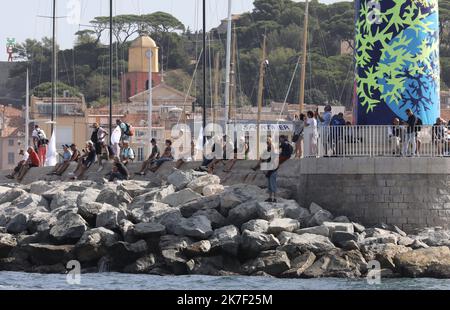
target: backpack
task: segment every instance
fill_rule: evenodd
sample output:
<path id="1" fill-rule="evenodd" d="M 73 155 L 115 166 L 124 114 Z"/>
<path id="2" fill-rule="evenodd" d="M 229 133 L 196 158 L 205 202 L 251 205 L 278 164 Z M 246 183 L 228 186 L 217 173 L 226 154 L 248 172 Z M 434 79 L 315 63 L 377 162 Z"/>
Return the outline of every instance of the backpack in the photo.
<path id="1" fill-rule="evenodd" d="M 127 123 L 124 125 L 126 125 L 126 129 L 124 133 L 125 135 L 130 136 L 130 137 L 135 135 L 135 130 L 133 126 Z"/>

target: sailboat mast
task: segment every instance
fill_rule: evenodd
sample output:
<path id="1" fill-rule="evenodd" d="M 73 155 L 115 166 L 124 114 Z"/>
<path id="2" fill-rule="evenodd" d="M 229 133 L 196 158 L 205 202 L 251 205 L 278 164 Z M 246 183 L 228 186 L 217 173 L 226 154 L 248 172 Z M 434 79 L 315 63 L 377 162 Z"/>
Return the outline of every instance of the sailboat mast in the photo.
<path id="1" fill-rule="evenodd" d="M 303 113 L 304 109 L 305 88 L 306 70 L 307 48 L 308 33 L 308 29 L 309 5 L 308 0 L 306 0 L 305 5 L 305 12 L 303 38 L 302 52 L 301 65 L 300 87 L 299 102 L 299 114 Z"/>
<path id="2" fill-rule="evenodd" d="M 25 114 L 26 112 L 25 119 L 25 151 L 27 151 L 29 146 L 29 125 L 30 121 L 29 112 L 29 103 L 30 99 L 29 88 L 29 70 L 27 67 L 26 76 L 26 101 Z"/>
<path id="3" fill-rule="evenodd" d="M 205 133 L 206 127 L 206 100 L 207 96 L 206 83 L 206 65 L 207 61 L 206 54 L 206 0 L 203 0 L 202 10 L 203 16 L 203 41 L 202 39 L 203 51 L 203 103 L 203 133 Z M 207 135 L 203 134 L 203 145 L 207 144 L 206 143 L 206 136 Z"/>
<path id="4" fill-rule="evenodd" d="M 231 72 L 230 98 L 229 113 L 229 118 L 233 118 L 233 104 L 235 109 L 236 107 L 236 68 L 237 58 L 236 60 L 237 52 L 237 43 L 236 26 L 234 23 L 233 28 L 232 50 Z"/>
<path id="5" fill-rule="evenodd" d="M 113 93 L 112 89 L 113 87 L 113 45 L 112 47 L 113 41 L 113 0 L 110 0 L 110 6 L 109 25 L 110 29 L 109 36 L 109 44 L 110 42 L 109 51 L 109 133 L 112 134 L 112 126 L 113 128 L 112 121 L 113 115 L 112 115 Z"/>
<path id="6" fill-rule="evenodd" d="M 257 155 L 259 158 L 260 150 L 259 146 L 260 144 L 260 127 L 261 115 L 263 99 L 264 81 L 264 73 L 266 57 L 266 36 L 264 35 L 263 39 L 262 52 L 262 56 L 260 62 L 259 76 L 258 95 L 258 103 L 257 124 Z"/>
<path id="7" fill-rule="evenodd" d="M 51 134 L 53 135 L 54 128 L 55 110 L 56 90 L 57 70 L 56 65 L 57 67 L 57 57 L 56 52 L 57 54 L 56 41 L 56 0 L 53 0 L 53 4 L 52 25 L 52 83 L 51 106 Z"/>
<path id="8" fill-rule="evenodd" d="M 232 24 L 232 13 L 231 15 L 232 7 L 231 0 L 228 0 L 228 13 L 227 34 L 226 57 L 226 72 L 225 99 L 224 120 L 225 124 L 227 124 L 229 120 L 229 115 L 230 95 L 230 82 L 231 60 L 231 46 Z"/>
<path id="9" fill-rule="evenodd" d="M 214 62 L 214 101 L 212 114 L 213 118 L 213 122 L 215 125 L 216 121 L 216 111 L 219 101 L 219 82 L 220 76 L 219 78 L 220 71 L 220 67 L 219 69 L 220 63 L 220 52 L 216 52 Z"/>

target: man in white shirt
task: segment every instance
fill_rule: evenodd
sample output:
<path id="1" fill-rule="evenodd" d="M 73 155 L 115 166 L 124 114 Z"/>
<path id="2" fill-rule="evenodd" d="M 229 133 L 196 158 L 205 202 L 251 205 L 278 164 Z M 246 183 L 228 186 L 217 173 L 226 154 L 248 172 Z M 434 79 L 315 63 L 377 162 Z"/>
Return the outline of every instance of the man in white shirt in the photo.
<path id="1" fill-rule="evenodd" d="M 14 179 L 15 177 L 20 171 L 23 165 L 24 165 L 27 163 L 29 156 L 28 152 L 23 151 L 25 150 L 20 150 L 19 152 L 19 156 L 20 160 L 17 165 L 13 170 L 13 172 L 9 175 L 5 176 L 7 177 L 5 178 Z"/>

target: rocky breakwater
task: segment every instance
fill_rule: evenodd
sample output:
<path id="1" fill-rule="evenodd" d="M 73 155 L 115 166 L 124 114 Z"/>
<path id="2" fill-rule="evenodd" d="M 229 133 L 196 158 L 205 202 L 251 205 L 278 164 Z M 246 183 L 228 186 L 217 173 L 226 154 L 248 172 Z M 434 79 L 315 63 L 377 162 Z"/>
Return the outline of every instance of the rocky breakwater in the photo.
<path id="1" fill-rule="evenodd" d="M 450 232 L 436 227 L 422 230 L 409 236 L 397 227 L 383 224 L 367 228 L 342 216 L 336 216 L 314 203 L 306 208 L 298 205 L 287 190 L 281 190 L 278 203 L 263 202 L 268 198 L 265 190 L 253 185 L 241 184 L 222 186 L 219 177 L 191 171 L 183 172 L 175 169 L 166 179 L 160 182 L 131 180 L 120 183 L 95 182 L 91 181 L 63 182 L 38 181 L 28 185 L 4 184 L 0 186 L 0 270 L 48 273 L 66 273 L 66 263 L 71 260 L 79 260 L 83 272 L 111 271 L 153 274 L 256 275 L 292 278 L 337 277 L 357 278 L 366 276 L 373 260 L 380 262 L 382 277 L 450 277 Z"/>

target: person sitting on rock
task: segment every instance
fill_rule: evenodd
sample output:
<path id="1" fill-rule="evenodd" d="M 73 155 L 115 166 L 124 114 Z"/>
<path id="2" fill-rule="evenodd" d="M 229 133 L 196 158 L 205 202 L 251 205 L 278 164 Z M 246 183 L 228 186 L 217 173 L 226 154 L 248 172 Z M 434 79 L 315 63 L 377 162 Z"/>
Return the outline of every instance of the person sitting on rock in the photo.
<path id="1" fill-rule="evenodd" d="M 79 159 L 81 156 L 80 152 L 75 144 L 71 144 L 70 146 L 71 156 L 69 161 L 68 162 L 64 162 L 52 173 L 55 175 L 62 176 L 67 169 L 70 165 L 71 161 L 72 162 L 78 163 Z"/>
<path id="2" fill-rule="evenodd" d="M 63 154 L 58 154 L 62 157 L 63 161 L 64 162 L 60 163 L 56 164 L 56 165 L 53 171 L 48 174 L 49 175 L 54 175 L 61 167 L 63 165 L 70 162 L 72 155 L 69 145 L 65 144 L 64 146 L 63 144 Z"/>
<path id="3" fill-rule="evenodd" d="M 135 173 L 138 175 L 142 175 L 142 176 L 146 174 L 146 172 L 153 163 L 156 160 L 160 158 L 160 151 L 156 141 L 153 137 L 151 140 L 152 147 L 152 151 L 150 155 L 147 160 L 143 162 L 142 166 L 139 172 Z"/>
<path id="4" fill-rule="evenodd" d="M 77 168 L 74 172 L 73 174 L 74 176 L 70 179 L 75 180 L 76 180 L 83 176 L 86 171 L 95 163 L 96 159 L 96 151 L 94 145 L 92 141 L 88 141 L 87 144 L 87 149 L 83 150 L 83 154 L 80 158 L 79 163 Z"/>
<path id="5" fill-rule="evenodd" d="M 6 176 L 6 178 L 10 179 L 14 179 L 15 177 L 20 171 L 23 165 L 26 165 L 28 160 L 29 156 L 28 152 L 23 151 L 25 150 L 20 150 L 19 152 L 20 160 L 17 165 L 13 170 L 11 174 Z"/>
<path id="6" fill-rule="evenodd" d="M 192 139 L 190 146 L 190 151 L 188 150 L 181 150 L 181 155 L 177 162 L 175 167 L 176 169 L 180 169 L 183 164 L 187 162 L 193 161 L 195 156 L 195 144 L 193 140 Z"/>
<path id="7" fill-rule="evenodd" d="M 226 137 L 225 135 L 221 141 L 222 143 L 221 150 L 222 148 L 222 158 L 215 158 L 208 166 L 208 172 L 209 174 L 213 174 L 216 166 L 220 163 L 226 163 L 227 159 L 232 159 L 232 154 L 234 154 L 234 145 L 232 141 Z"/>
<path id="8" fill-rule="evenodd" d="M 135 155 L 133 150 L 129 145 L 129 141 L 125 140 L 124 142 L 123 140 L 123 146 L 122 151 L 120 155 L 121 162 L 125 165 L 126 165 L 130 162 L 133 162 L 135 158 Z"/>
<path id="9" fill-rule="evenodd" d="M 101 154 L 98 159 L 99 168 L 98 168 L 97 172 L 98 172 L 102 171 L 104 167 L 103 162 L 104 160 L 108 161 L 110 160 L 114 160 L 115 156 L 115 152 L 113 147 L 107 144 L 105 143 L 107 142 L 102 142 L 101 145 Z"/>
<path id="10" fill-rule="evenodd" d="M 113 182 L 117 180 L 121 181 L 124 180 L 128 180 L 129 178 L 129 172 L 125 165 L 122 163 L 120 159 L 116 157 L 112 166 L 112 170 L 110 174 L 109 175 L 109 182 Z"/>
<path id="11" fill-rule="evenodd" d="M 174 154 L 172 146 L 172 141 L 170 140 L 166 140 L 165 145 L 165 149 L 163 155 L 158 159 L 154 162 L 153 167 L 149 171 L 156 172 L 163 163 L 169 161 L 173 161 L 174 159 Z"/>
<path id="12" fill-rule="evenodd" d="M 237 161 L 241 159 L 248 160 L 249 149 L 249 145 L 247 141 L 246 143 L 245 137 L 241 137 L 239 145 L 237 144 L 237 140 L 234 142 L 236 142 L 234 146 L 234 158 L 229 161 L 226 165 L 223 171 L 227 173 L 231 172 L 232 169 Z M 243 153 L 243 157 L 239 158 Z"/>
<path id="13" fill-rule="evenodd" d="M 22 165 L 22 166 L 18 174 L 17 179 L 20 183 L 21 182 L 26 174 L 29 170 L 31 168 L 36 167 L 40 167 L 41 165 L 40 159 L 38 155 L 35 151 L 33 147 L 29 147 L 27 151 L 29 156 L 27 161 L 26 164 Z"/>

